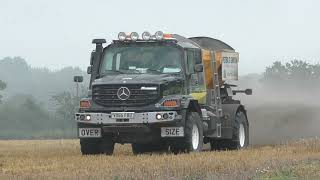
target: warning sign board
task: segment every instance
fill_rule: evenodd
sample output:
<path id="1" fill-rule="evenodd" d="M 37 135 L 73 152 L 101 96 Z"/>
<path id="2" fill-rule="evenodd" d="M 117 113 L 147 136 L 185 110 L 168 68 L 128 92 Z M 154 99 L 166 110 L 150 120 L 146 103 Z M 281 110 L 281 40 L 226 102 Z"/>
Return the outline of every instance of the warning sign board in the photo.
<path id="1" fill-rule="evenodd" d="M 238 80 L 238 67 L 239 57 L 239 53 L 235 52 L 223 52 L 221 53 L 222 67 L 222 79 L 223 81 L 232 80 Z"/>

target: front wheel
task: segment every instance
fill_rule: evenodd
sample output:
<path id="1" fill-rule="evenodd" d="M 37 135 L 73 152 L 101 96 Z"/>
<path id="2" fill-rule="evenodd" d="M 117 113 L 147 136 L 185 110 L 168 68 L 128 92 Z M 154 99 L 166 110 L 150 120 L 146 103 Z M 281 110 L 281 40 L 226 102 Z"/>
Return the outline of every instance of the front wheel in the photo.
<path id="1" fill-rule="evenodd" d="M 100 141 L 102 140 L 98 139 L 80 139 L 80 143 L 81 153 L 84 155 L 91 155 L 100 154 L 102 153 L 100 147 Z"/>
<path id="2" fill-rule="evenodd" d="M 190 112 L 186 120 L 185 130 L 184 128 L 185 135 L 184 139 L 180 142 L 178 142 L 171 146 L 171 151 L 176 154 L 178 153 L 185 152 L 197 152 L 202 151 L 203 145 L 203 128 L 201 119 L 199 114 L 195 112 Z"/>
<path id="3" fill-rule="evenodd" d="M 168 151 L 168 147 L 166 143 L 160 142 L 156 142 L 158 143 L 141 144 L 134 143 L 130 146 L 132 146 L 132 150 L 133 154 L 137 155 L 147 153 L 151 153 L 155 152 L 159 153 L 166 152 Z"/>

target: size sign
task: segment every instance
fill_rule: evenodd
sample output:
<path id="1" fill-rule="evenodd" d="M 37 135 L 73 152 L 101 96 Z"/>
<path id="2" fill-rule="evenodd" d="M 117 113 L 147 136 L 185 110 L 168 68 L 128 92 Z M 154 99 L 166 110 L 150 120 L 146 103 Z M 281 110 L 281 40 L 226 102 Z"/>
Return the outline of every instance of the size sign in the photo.
<path id="1" fill-rule="evenodd" d="M 161 137 L 183 137 L 184 135 L 184 128 L 182 127 L 162 127 L 161 130 Z"/>

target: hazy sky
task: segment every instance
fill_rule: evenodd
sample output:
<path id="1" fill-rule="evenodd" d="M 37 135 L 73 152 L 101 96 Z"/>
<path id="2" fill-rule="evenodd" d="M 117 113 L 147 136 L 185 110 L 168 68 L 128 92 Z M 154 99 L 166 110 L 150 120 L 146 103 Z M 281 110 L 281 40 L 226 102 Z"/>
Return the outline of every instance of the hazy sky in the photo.
<path id="1" fill-rule="evenodd" d="M 296 58 L 313 62 L 320 62 L 320 1 L 316 0 L 205 0 L 182 1 L 164 0 L 153 1 L 149 0 L 130 0 L 126 1 L 114 0 L 6 0 L 0 0 L 0 58 L 8 56 L 20 56 L 24 58 L 33 66 L 41 67 L 46 66 L 55 69 L 70 65 L 79 66 L 84 70 L 89 63 L 89 55 L 94 46 L 90 43 L 93 38 L 106 38 L 108 42 L 116 38 L 119 31 L 129 32 L 134 31 L 141 33 L 146 30 L 153 32 L 160 30 L 171 33 L 176 33 L 187 37 L 192 36 L 208 36 L 220 39 L 228 43 L 240 53 L 240 74 L 256 72 L 262 72 L 266 65 L 270 65 L 275 60 L 289 60 Z"/>

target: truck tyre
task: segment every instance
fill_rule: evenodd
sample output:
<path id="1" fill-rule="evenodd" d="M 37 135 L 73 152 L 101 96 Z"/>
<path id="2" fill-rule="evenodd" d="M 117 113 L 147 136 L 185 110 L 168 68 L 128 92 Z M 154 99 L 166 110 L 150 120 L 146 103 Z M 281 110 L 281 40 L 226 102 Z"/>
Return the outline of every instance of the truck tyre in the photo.
<path id="1" fill-rule="evenodd" d="M 202 151 L 203 145 L 203 127 L 200 116 L 197 112 L 192 112 L 187 115 L 186 123 L 184 131 L 185 136 L 183 140 L 179 142 L 178 140 L 174 145 L 173 144 L 170 148 L 173 153 L 176 154 L 184 152 L 197 152 Z"/>
<path id="2" fill-rule="evenodd" d="M 83 155 L 88 155 L 101 154 L 102 152 L 101 153 L 99 146 L 100 148 L 100 139 L 80 139 L 80 141 L 81 151 Z"/>
<path id="3" fill-rule="evenodd" d="M 137 155 L 140 154 L 146 153 L 159 152 L 167 152 L 168 150 L 168 148 L 167 144 L 159 142 L 160 143 L 144 144 L 140 144 L 134 143 L 132 144 L 132 148 L 133 154 Z"/>
<path id="4" fill-rule="evenodd" d="M 101 154 L 112 155 L 114 150 L 114 143 L 111 139 L 105 138 L 100 138 L 96 139 L 80 139 L 80 141 L 81 151 L 83 155 L 92 155 Z"/>
<path id="5" fill-rule="evenodd" d="M 111 138 L 107 137 L 106 137 L 102 138 L 102 139 L 100 143 L 100 147 L 101 153 L 108 155 L 112 155 L 114 151 L 114 147 L 115 143 L 113 142 Z"/>
<path id="6" fill-rule="evenodd" d="M 226 150 L 230 148 L 228 147 L 230 142 L 230 140 L 217 139 L 213 139 L 211 140 L 210 141 L 210 146 L 212 151 L 222 150 Z"/>
<path id="7" fill-rule="evenodd" d="M 244 112 L 242 111 L 238 111 L 235 118 L 235 121 L 233 129 L 233 135 L 231 140 L 220 140 L 214 139 L 210 141 L 211 149 L 212 150 L 231 150 L 242 149 L 246 148 L 249 144 L 249 126 L 247 118 Z"/>
<path id="8" fill-rule="evenodd" d="M 233 138 L 231 144 L 230 149 L 241 149 L 246 148 L 249 144 L 249 126 L 247 118 L 244 112 L 242 111 L 238 111 L 236 115 L 234 128 L 233 131 Z"/>
<path id="9" fill-rule="evenodd" d="M 134 154 L 136 155 L 145 153 L 150 152 L 150 146 L 149 148 L 147 144 L 141 144 L 133 143 L 132 146 L 132 150 L 133 154 Z"/>

